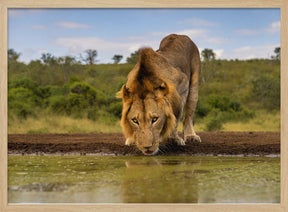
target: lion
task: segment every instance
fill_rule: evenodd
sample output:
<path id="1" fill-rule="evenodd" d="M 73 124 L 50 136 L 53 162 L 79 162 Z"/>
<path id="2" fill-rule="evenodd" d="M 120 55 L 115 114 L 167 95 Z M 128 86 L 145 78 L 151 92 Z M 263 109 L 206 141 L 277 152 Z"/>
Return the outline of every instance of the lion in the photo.
<path id="1" fill-rule="evenodd" d="M 140 151 L 145 155 L 155 155 L 159 150 L 159 144 L 169 141 L 175 142 L 179 145 L 185 145 L 185 142 L 197 141 L 201 142 L 200 138 L 195 132 L 193 126 L 193 118 L 198 99 L 198 86 L 200 67 L 200 58 L 198 49 L 188 36 L 172 34 L 166 37 L 161 41 L 159 49 L 155 51 L 151 48 L 144 48 L 140 50 L 138 62 L 128 75 L 126 84 L 124 84 L 118 94 L 123 104 L 122 109 L 121 126 L 126 139 L 125 144 L 130 145 L 135 144 Z M 184 140 L 178 136 L 177 127 L 182 116 L 183 108 L 185 108 L 185 113 L 183 123 Z"/>

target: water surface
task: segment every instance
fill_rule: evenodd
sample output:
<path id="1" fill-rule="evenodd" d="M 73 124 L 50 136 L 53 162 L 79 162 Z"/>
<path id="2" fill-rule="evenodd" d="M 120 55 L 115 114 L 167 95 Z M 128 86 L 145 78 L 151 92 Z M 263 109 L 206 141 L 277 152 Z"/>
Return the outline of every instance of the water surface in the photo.
<path id="1" fill-rule="evenodd" d="M 148 157 L 136 156 L 132 157 L 124 156 L 8 156 L 8 203 L 280 203 L 280 158 L 248 157 L 206 157 L 184 156 L 162 156 Z"/>

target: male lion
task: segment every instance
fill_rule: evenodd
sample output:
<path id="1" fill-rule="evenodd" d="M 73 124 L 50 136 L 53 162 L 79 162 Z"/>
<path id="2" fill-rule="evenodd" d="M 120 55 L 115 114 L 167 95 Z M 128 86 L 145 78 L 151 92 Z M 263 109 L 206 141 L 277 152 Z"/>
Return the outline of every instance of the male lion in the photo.
<path id="1" fill-rule="evenodd" d="M 160 44 L 160 48 L 156 52 L 150 48 L 145 48 L 140 51 L 138 62 L 128 75 L 126 84 L 122 86 L 119 95 L 122 99 L 123 103 L 121 124 L 126 140 L 125 145 L 135 144 L 145 155 L 153 155 L 157 153 L 159 149 L 159 143 L 169 140 L 176 142 L 179 145 L 185 145 L 185 141 L 201 141 L 200 137 L 194 132 L 193 125 L 193 117 L 198 99 L 198 81 L 200 69 L 200 60 L 198 48 L 187 36 L 172 34 L 163 39 Z M 183 123 L 184 140 L 178 136 L 177 129 L 182 112 L 185 105 L 185 115 Z"/>

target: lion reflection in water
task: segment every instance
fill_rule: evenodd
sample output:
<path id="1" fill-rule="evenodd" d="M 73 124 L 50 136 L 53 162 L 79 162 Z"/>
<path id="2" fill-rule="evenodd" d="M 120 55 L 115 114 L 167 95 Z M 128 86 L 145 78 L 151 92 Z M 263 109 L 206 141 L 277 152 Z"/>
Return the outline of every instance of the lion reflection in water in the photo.
<path id="1" fill-rule="evenodd" d="M 144 157 L 143 160 L 127 160 L 125 163 L 126 169 L 122 179 L 122 188 L 121 190 L 122 202 L 127 203 L 197 203 L 199 200 L 199 189 L 198 173 L 197 173 L 201 165 L 201 161 L 188 161 L 174 160 L 170 158 L 168 159 L 155 157 L 146 161 Z"/>

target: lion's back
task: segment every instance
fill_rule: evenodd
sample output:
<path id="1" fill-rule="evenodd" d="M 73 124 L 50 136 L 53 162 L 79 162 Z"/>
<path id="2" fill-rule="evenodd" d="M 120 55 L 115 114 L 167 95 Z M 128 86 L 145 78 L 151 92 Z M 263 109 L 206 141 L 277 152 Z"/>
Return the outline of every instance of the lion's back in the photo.
<path id="1" fill-rule="evenodd" d="M 194 59 L 194 62 L 200 62 L 200 57 L 199 52 L 197 47 L 194 43 L 189 37 L 185 35 L 181 35 L 171 34 L 162 39 L 158 52 L 160 54 L 165 57 L 169 61 L 170 65 L 174 66 L 176 68 L 181 71 L 185 74 L 190 78 L 191 72 L 192 71 L 191 66 Z"/>

